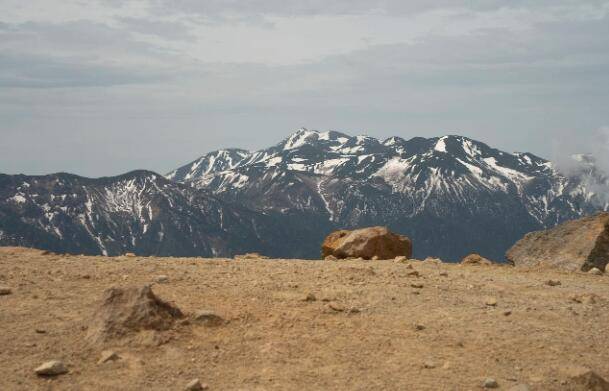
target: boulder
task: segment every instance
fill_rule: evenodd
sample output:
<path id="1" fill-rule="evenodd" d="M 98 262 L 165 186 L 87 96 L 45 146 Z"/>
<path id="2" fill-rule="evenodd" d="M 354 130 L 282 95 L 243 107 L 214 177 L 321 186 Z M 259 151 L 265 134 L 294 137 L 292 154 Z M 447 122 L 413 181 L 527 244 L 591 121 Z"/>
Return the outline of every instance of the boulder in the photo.
<path id="1" fill-rule="evenodd" d="M 362 258 L 368 260 L 378 257 L 378 259 L 393 259 L 399 256 L 412 257 L 412 244 L 410 239 L 405 236 L 393 233 L 385 227 L 370 227 L 356 230 L 342 230 L 336 231 L 327 236 L 322 245 L 322 258 L 333 256 L 339 259 L 352 258 Z"/>
<path id="2" fill-rule="evenodd" d="M 587 271 L 593 268 L 604 270 L 609 260 L 609 213 L 604 212 L 592 216 L 567 222 L 549 230 L 529 233 L 509 250 L 506 255 L 507 261 L 516 266 L 549 266 L 568 271 Z"/>
<path id="3" fill-rule="evenodd" d="M 462 259 L 461 264 L 466 265 L 482 265 L 487 266 L 492 264 L 492 261 L 489 260 L 483 257 L 478 254 L 470 254 Z"/>
<path id="4" fill-rule="evenodd" d="M 95 342 L 102 342 L 122 337 L 134 332 L 145 330 L 163 331 L 171 328 L 175 320 L 184 316 L 180 309 L 156 297 L 148 284 L 140 287 L 119 288 L 115 287 L 106 290 L 99 306 L 93 316 L 87 337 Z"/>

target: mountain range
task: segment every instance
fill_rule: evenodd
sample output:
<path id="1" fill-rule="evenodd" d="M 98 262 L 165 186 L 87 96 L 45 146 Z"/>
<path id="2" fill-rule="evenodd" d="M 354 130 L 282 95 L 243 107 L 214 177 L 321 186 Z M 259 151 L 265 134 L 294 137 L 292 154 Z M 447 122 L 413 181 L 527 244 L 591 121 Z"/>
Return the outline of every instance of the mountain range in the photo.
<path id="1" fill-rule="evenodd" d="M 577 169 L 564 174 L 551 162 L 529 153 L 508 153 L 462 136 L 404 139 L 397 137 L 380 140 L 365 136 L 352 136 L 332 131 L 322 132 L 300 129 L 273 147 L 253 152 L 240 149 L 225 149 L 212 152 L 163 176 L 149 171 L 134 171 L 118 177 L 91 179 L 63 173 L 43 176 L 0 175 L 0 244 L 31 246 L 59 252 L 114 255 L 129 252 L 145 255 L 203 256 L 228 256 L 249 251 L 257 251 L 274 257 L 295 258 L 319 258 L 319 246 L 325 235 L 336 229 L 383 225 L 412 238 L 416 257 L 434 256 L 449 260 L 456 260 L 469 253 L 474 252 L 502 261 L 506 250 L 526 233 L 609 208 L 599 188 L 609 183 L 590 156 L 574 155 Z"/>

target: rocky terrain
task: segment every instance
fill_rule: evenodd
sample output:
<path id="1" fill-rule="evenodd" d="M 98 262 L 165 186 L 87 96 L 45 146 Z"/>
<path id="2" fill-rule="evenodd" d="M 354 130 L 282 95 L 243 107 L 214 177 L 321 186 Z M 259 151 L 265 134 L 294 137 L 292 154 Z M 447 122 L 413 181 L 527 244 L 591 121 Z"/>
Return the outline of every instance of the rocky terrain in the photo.
<path id="1" fill-rule="evenodd" d="M 466 264 L 448 264 L 433 260 L 380 260 L 302 261 L 245 256 L 237 259 L 163 258 L 133 256 L 103 257 L 55 255 L 26 248 L 0 247 L 0 390 L 170 390 L 193 389 L 225 390 L 346 389 L 475 390 L 494 387 L 507 390 L 606 390 L 608 386 L 600 377 L 609 378 L 609 340 L 605 334 L 609 316 L 608 276 L 577 272 L 492 264 L 480 257 L 469 257 Z"/>
<path id="2" fill-rule="evenodd" d="M 592 214 L 609 206 L 598 189 L 606 188 L 607 179 L 588 156 L 575 156 L 577 168 L 565 175 L 551 162 L 528 153 L 508 153 L 462 136 L 404 139 L 397 137 L 381 140 L 370 137 L 301 129 L 275 145 L 258 151 L 228 149 L 211 152 L 165 176 L 146 171 L 135 171 L 116 177 L 90 179 L 68 174 L 55 174 L 43 176 L 0 175 L 0 245 L 35 247 L 63 253 L 98 255 L 118 255 L 128 251 L 140 255 L 217 257 L 255 251 L 275 257 L 316 259 L 320 257 L 319 244 L 327 234 L 336 230 L 382 225 L 411 238 L 415 244 L 413 251 L 416 257 L 434 256 L 455 262 L 473 251 L 495 260 L 503 260 L 505 252 L 526 233 L 554 226 L 564 221 Z"/>

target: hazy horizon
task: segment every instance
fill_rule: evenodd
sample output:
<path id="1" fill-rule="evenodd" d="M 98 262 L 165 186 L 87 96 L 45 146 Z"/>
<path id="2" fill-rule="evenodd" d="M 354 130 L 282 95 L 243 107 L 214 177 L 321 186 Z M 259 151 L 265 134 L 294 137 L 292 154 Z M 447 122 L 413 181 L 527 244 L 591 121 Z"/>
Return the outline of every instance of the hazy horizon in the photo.
<path id="1" fill-rule="evenodd" d="M 607 161 L 609 111 L 609 1 L 515 1 L 507 4 L 497 1 L 458 2 L 447 0 L 432 6 L 422 1 L 296 1 L 256 0 L 245 3 L 226 0 L 158 0 L 118 1 L 36 0 L 26 3 L 15 0 L 4 0 L 0 6 L 0 173 L 44 174 L 63 171 L 91 177 L 118 175 L 136 169 L 148 169 L 163 174 L 213 150 L 232 147 L 254 150 L 273 145 L 301 127 L 323 131 L 331 129 L 353 135 L 364 134 L 381 139 L 396 135 L 404 139 L 459 134 L 508 152 L 520 151 L 557 161 L 572 153 L 591 153 Z"/>

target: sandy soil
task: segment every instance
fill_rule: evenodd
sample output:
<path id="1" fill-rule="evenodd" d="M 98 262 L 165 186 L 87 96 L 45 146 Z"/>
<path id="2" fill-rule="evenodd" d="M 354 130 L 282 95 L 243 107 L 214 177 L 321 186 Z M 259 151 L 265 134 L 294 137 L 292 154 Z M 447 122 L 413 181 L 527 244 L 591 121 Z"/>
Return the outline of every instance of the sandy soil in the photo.
<path id="1" fill-rule="evenodd" d="M 198 378 L 212 390 L 320 390 L 337 389 L 360 390 L 478 390 L 487 377 L 495 378 L 502 390 L 524 383 L 534 390 L 571 389 L 566 369 L 575 364 L 591 368 L 600 375 L 609 379 L 609 277 L 547 270 L 516 269 L 508 266 L 466 266 L 428 262 L 260 260 L 122 257 L 115 258 L 48 255 L 36 250 L 3 247 L 0 251 L 0 284 L 12 288 L 12 294 L 0 296 L 0 390 L 182 390 L 191 379 Z M 229 322 L 216 328 L 178 322 L 170 331 L 146 332 L 101 346 L 86 340 L 87 327 L 105 288 L 116 286 L 151 284 L 157 296 L 173 303 L 187 313 L 205 309 L 214 311 Z M 70 373 L 49 379 L 36 376 L 33 369 L 52 358 L 64 361 Z M 114 349 L 122 359 L 98 365 L 102 350 Z M 560 280 L 558 287 L 545 284 L 548 279 Z M 155 283 L 160 274 L 169 277 L 165 283 Z M 316 297 L 315 301 L 303 300 L 310 293 Z M 414 269 L 420 273 L 419 277 L 409 275 Z"/>

